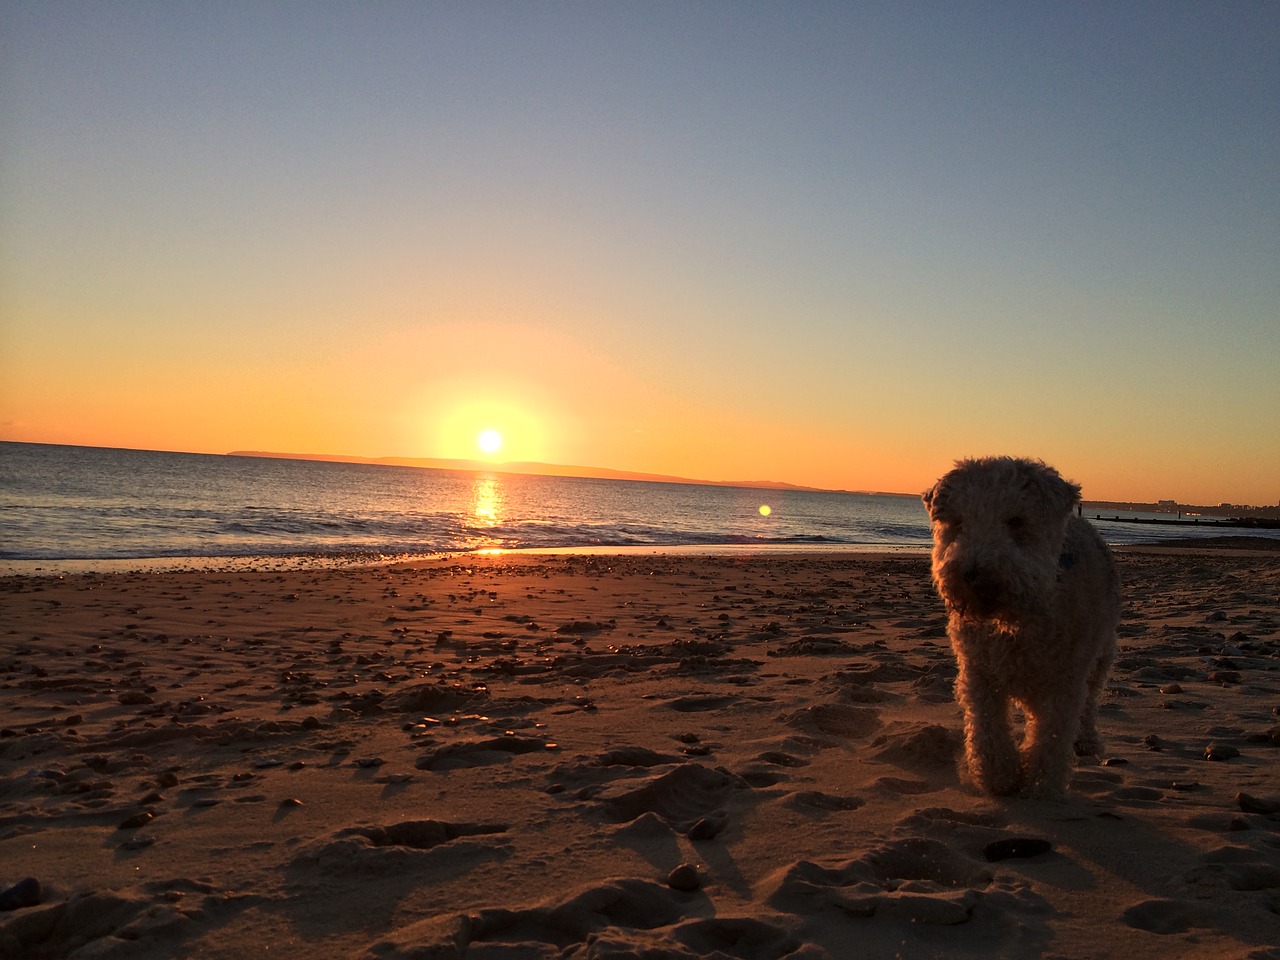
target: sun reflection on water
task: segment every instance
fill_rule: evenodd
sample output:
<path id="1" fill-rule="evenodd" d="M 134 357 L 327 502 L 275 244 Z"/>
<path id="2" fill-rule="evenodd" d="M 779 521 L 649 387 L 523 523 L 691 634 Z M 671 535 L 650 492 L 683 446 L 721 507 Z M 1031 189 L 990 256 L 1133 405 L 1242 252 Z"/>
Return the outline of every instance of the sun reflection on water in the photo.
<path id="1" fill-rule="evenodd" d="M 501 481 L 497 476 L 481 474 L 476 476 L 472 489 L 472 515 L 480 523 L 487 526 L 495 526 L 501 522 L 506 507 L 506 497 Z"/>

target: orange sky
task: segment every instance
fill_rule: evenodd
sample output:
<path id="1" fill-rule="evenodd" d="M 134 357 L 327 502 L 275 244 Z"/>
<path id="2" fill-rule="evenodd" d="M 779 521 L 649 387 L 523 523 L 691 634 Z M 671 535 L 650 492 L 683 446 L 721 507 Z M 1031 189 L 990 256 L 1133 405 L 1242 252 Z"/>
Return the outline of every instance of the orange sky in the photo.
<path id="1" fill-rule="evenodd" d="M 1097 498 L 1275 504 L 1280 497 L 1280 270 L 1274 226 L 1280 199 L 1268 132 L 1280 128 L 1276 24 L 1247 8 L 1088 9 L 1066 17 L 1047 8 L 958 13 L 941 4 L 930 18 L 815 4 L 796 16 L 767 5 L 659 5 L 642 15 L 612 4 L 553 17 L 538 5 L 315 8 L 296 23 L 271 6 L 203 10 L 123 4 L 4 6 L 0 23 L 0 204 L 0 439 L 211 452 L 250 449 L 371 456 L 475 458 L 481 429 L 503 433 L 498 459 L 554 462 L 719 480 L 778 480 L 827 488 L 920 491 L 958 457 L 1005 452 L 1046 458 Z"/>

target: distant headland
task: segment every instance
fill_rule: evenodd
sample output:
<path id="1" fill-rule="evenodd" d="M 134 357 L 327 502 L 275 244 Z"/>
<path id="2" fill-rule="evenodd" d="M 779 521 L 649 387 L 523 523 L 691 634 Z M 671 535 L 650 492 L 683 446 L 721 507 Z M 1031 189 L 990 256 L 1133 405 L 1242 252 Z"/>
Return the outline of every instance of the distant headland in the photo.
<path id="1" fill-rule="evenodd" d="M 387 457 L 374 458 L 342 455 L 286 453 L 256 451 L 232 451 L 229 456 L 354 463 L 450 470 L 475 471 L 593 479 L 600 479 L 807 492 L 851 493 L 855 491 L 837 490 L 792 484 L 774 480 L 744 480 L 720 481 L 583 466 L 552 464 L 525 461 L 496 463 L 465 459 Z M 877 495 L 916 496 L 912 494 L 883 493 L 875 491 Z M 874 491 L 856 491 L 861 494 Z"/>

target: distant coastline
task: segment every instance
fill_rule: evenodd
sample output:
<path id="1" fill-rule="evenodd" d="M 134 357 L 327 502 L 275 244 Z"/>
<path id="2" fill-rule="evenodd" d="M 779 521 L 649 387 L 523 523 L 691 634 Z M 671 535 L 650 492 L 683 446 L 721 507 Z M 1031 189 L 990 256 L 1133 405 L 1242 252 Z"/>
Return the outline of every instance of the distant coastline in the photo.
<path id="1" fill-rule="evenodd" d="M 1168 501 L 1150 503 L 1100 500 L 1085 500 L 1082 505 L 1085 511 L 1153 514 L 1170 517 L 1166 522 L 1192 521 L 1198 518 L 1266 521 L 1280 519 L 1280 506 L 1253 506 L 1224 503 L 1216 505 L 1200 505 L 1184 504 Z M 1156 519 L 1143 522 L 1161 522 Z"/>
<path id="2" fill-rule="evenodd" d="M 770 480 L 736 480 L 728 481 L 708 480 L 595 467 L 522 461 L 496 463 L 478 460 L 431 458 L 385 457 L 364 457 L 344 455 L 287 453 L 260 451 L 232 451 L 228 456 L 400 466 L 433 469 L 456 470 L 580 478 L 665 483 L 772 490 L 909 497 L 917 495 L 892 492 L 835 490 Z"/>

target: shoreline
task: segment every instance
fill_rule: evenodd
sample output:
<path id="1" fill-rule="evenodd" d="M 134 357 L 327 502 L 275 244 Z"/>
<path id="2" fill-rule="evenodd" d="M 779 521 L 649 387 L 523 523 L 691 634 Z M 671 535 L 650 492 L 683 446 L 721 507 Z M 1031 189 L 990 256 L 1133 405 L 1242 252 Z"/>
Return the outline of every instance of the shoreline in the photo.
<path id="1" fill-rule="evenodd" d="M 615 956 L 839 960 L 853 941 L 869 955 L 975 960 L 992 956 L 1121 956 L 1135 960 L 1271 957 L 1280 947 L 1274 912 L 1280 896 L 1280 679 L 1280 558 L 1275 553 L 1117 550 L 1125 597 L 1119 656 L 1101 709 L 1104 757 L 1082 759 L 1061 803 L 980 796 L 958 774 L 961 716 L 950 689 L 956 673 L 926 553 L 448 555 L 371 567 L 102 573 L 0 578 L 0 895 L 36 892 L 39 902 L 0 912 L 0 956 L 236 959 L 269 948 L 318 958 L 513 957 L 547 960 L 607 949 Z M 1031 839 L 1045 852 L 996 861 L 991 854 Z"/>
<path id="2" fill-rule="evenodd" d="M 756 545 L 738 544 L 687 545 L 584 546 L 576 547 L 494 548 L 448 552 L 389 554 L 292 554 L 222 557 L 183 556 L 179 557 L 29 559 L 0 559 L 0 577 L 66 575 L 85 573 L 289 571 L 294 570 L 359 569 L 465 556 L 693 556 L 720 557 L 893 556 L 928 555 L 931 549 L 929 544 L 835 544 L 813 545 L 778 544 Z M 1226 535 L 1110 545 L 1113 553 L 1171 552 L 1217 552 L 1270 554 L 1280 552 L 1280 538 L 1240 535 Z"/>

